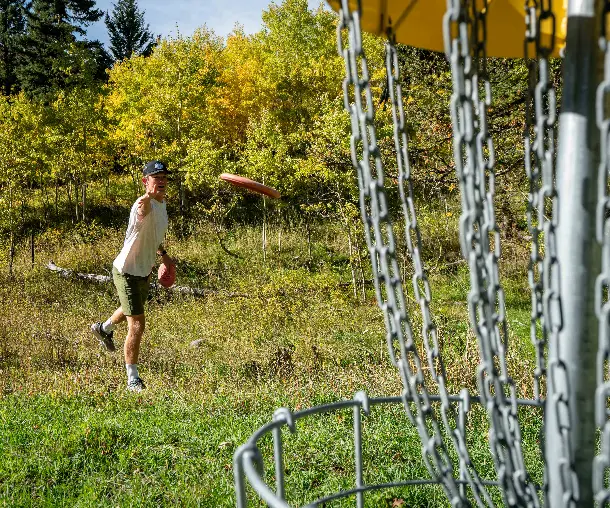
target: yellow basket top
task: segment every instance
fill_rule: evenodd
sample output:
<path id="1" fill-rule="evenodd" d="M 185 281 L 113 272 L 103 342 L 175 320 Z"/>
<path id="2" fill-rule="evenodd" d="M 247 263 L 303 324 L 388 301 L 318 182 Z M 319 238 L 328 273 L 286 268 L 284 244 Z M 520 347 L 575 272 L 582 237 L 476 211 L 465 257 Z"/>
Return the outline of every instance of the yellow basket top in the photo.
<path id="1" fill-rule="evenodd" d="M 385 35 L 387 27 L 392 24 L 398 42 L 412 46 L 437 51 L 444 51 L 443 36 L 443 17 L 447 9 L 447 0 L 361 0 L 361 27 L 364 31 L 378 35 Z M 487 18 L 487 55 L 499 57 L 524 57 L 525 16 L 524 0 L 489 0 Z M 558 56 L 560 49 L 565 45 L 566 25 L 566 0 L 555 0 L 552 7 L 555 18 L 555 42 L 553 56 Z M 541 28 L 542 45 L 549 46 L 552 29 L 551 20 L 542 21 Z M 338 12 L 341 4 L 340 0 L 327 0 L 332 9 Z M 349 0 L 350 7 L 357 8 L 357 0 Z"/>

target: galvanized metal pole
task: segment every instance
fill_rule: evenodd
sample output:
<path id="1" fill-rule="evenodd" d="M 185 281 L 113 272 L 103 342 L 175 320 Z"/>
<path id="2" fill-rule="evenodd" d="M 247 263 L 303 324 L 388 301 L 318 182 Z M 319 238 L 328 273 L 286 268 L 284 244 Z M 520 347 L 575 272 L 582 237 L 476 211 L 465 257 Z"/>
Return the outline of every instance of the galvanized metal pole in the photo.
<path id="1" fill-rule="evenodd" d="M 564 76 L 557 156 L 559 219 L 557 235 L 557 255 L 559 269 L 549 274 L 552 290 L 546 298 L 545 320 L 553 329 L 549 335 L 548 392 L 546 407 L 545 448 L 548 488 L 546 506 L 593 506 L 592 466 L 595 449 L 594 395 L 596 384 L 596 357 L 598 342 L 598 326 L 594 309 L 594 295 L 595 279 L 600 267 L 600 253 L 595 237 L 596 186 L 599 157 L 599 135 L 595 120 L 595 95 L 598 77 L 599 0 L 570 0 L 568 6 L 567 41 L 564 62 Z"/>

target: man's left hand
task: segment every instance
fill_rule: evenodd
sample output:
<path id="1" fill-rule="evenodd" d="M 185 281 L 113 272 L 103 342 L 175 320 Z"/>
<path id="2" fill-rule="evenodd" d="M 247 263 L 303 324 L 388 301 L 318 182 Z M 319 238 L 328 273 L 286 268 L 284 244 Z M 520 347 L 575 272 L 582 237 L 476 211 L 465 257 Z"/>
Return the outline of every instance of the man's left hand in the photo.
<path id="1" fill-rule="evenodd" d="M 176 265 L 176 261 L 173 257 L 172 259 L 167 253 L 165 254 L 163 254 L 161 258 L 163 263 L 168 266 L 171 265 Z"/>

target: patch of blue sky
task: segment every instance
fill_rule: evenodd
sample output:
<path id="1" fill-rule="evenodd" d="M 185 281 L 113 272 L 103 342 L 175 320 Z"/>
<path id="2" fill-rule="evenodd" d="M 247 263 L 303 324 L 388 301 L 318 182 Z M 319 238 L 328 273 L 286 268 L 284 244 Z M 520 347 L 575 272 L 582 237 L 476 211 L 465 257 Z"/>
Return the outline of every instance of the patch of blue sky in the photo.
<path id="1" fill-rule="evenodd" d="M 262 12 L 268 8 L 270 0 L 174 0 L 139 0 L 138 5 L 139 9 L 145 13 L 144 18 L 151 32 L 162 37 L 174 37 L 180 34 L 186 36 L 192 35 L 196 29 L 205 25 L 217 35 L 225 37 L 234 30 L 236 25 L 240 25 L 247 34 L 254 34 L 262 28 Z M 88 27 L 88 39 L 97 39 L 108 46 L 108 34 L 103 19 Z M 98 0 L 96 6 L 105 12 L 111 13 L 116 0 Z M 328 5 L 321 0 L 308 0 L 310 9 L 317 9 L 321 4 L 328 9 Z"/>

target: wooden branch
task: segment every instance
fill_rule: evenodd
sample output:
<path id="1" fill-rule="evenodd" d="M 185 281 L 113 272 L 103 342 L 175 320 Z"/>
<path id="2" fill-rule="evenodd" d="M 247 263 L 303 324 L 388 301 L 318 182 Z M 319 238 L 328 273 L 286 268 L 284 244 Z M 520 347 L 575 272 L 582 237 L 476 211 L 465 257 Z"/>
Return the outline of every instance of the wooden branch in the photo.
<path id="1" fill-rule="evenodd" d="M 229 250 L 225 245 L 220 233 L 219 229 L 214 225 L 218 241 L 219 241 L 219 245 L 220 245 L 224 252 L 233 257 L 239 259 L 243 259 L 241 256 Z"/>
<path id="2" fill-rule="evenodd" d="M 62 268 L 56 265 L 55 265 L 53 261 L 48 261 L 47 268 L 53 271 L 58 272 L 61 277 L 67 278 L 76 277 L 80 279 L 84 279 L 102 283 L 111 282 L 113 277 L 102 275 L 81 273 L 71 270 Z"/>
<path id="3" fill-rule="evenodd" d="M 75 278 L 102 283 L 112 282 L 112 277 L 104 275 L 92 274 L 77 272 L 57 266 L 53 261 L 51 261 L 45 266 L 50 270 L 56 272 L 61 276 L 65 278 Z M 186 286 L 179 286 L 175 285 L 169 288 L 163 288 L 170 291 L 182 294 L 189 294 L 198 297 L 204 297 L 210 295 L 220 295 L 228 297 L 241 297 L 248 298 L 252 295 L 241 293 L 236 293 L 197 288 L 193 288 Z M 150 284 L 151 288 L 159 287 L 154 281 Z"/>

